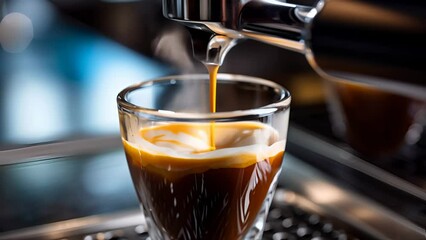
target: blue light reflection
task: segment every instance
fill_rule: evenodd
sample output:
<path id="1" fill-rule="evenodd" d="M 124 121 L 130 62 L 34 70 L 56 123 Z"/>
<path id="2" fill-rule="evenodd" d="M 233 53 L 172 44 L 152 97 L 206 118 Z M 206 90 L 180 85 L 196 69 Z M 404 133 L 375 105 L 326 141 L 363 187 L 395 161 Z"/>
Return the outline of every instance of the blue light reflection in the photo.
<path id="1" fill-rule="evenodd" d="M 0 115 L 0 143 L 13 143 L 24 144 L 58 140 L 68 136 L 118 134 L 119 129 L 116 102 L 116 96 L 118 92 L 129 85 L 171 73 L 171 69 L 145 56 L 141 55 L 114 42 L 83 28 L 77 28 L 63 24 L 52 27 L 50 34 L 41 39 L 35 40 L 27 50 L 22 53 L 14 55 L 2 53 L 0 56 L 4 63 L 0 77 L 1 94 Z"/>

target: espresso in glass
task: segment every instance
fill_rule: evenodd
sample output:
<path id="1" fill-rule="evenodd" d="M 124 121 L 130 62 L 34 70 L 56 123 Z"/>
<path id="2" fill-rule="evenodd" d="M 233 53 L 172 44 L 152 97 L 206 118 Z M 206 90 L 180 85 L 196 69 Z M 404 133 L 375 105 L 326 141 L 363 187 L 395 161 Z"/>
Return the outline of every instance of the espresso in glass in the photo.
<path id="1" fill-rule="evenodd" d="M 248 77 L 228 75 L 218 75 L 218 100 L 225 97 L 220 93 L 222 89 L 229 99 L 218 105 L 218 112 L 211 114 L 210 103 L 201 99 L 209 88 L 208 76 L 193 75 L 170 77 L 132 87 L 120 93 L 118 101 L 123 144 L 132 178 L 147 221 L 150 229 L 150 238 L 155 239 L 260 239 L 265 219 L 281 168 L 286 139 L 290 98 L 288 92 L 272 82 Z M 191 97 L 199 100 L 180 104 L 180 101 Z M 164 98 L 172 99 L 176 104 L 171 105 Z M 147 91 L 154 86 L 159 87 L 154 91 Z M 234 102 L 227 104 L 234 97 Z M 183 90 L 190 87 L 189 91 Z"/>

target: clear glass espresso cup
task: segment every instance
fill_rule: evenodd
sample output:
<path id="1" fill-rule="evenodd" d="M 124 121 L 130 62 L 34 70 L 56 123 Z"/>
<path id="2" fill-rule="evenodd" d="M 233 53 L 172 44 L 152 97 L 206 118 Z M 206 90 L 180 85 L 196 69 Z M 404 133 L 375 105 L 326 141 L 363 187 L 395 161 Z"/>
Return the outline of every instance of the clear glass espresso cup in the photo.
<path id="1" fill-rule="evenodd" d="M 164 77 L 129 87 L 120 92 L 117 98 L 122 140 L 133 182 L 147 222 L 151 239 L 219 239 L 223 240 L 250 239 L 261 239 L 264 224 L 281 169 L 286 142 L 289 119 L 290 95 L 288 91 L 275 83 L 257 78 L 239 75 L 219 74 L 217 80 L 217 112 L 210 113 L 209 86 L 209 76 L 205 74 L 195 74 Z"/>

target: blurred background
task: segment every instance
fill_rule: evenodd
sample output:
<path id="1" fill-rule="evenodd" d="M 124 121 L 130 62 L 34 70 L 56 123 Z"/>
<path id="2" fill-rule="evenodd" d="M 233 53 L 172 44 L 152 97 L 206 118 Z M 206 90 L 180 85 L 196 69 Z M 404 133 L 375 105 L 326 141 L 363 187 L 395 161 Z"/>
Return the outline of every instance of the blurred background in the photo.
<path id="1" fill-rule="evenodd" d="M 90 215 L 137 208 L 137 201 L 121 148 L 116 144 L 119 137 L 119 126 L 115 99 L 118 92 L 128 85 L 161 76 L 179 73 L 207 72 L 203 65 L 192 58 L 190 39 L 182 25 L 163 19 L 160 0 L 0 0 L 0 198 L 0 232 Z M 418 224 L 425 223 L 426 205 L 418 202 L 425 197 L 426 177 L 425 102 L 388 93 L 369 87 L 322 79 L 311 69 L 303 55 L 250 40 L 245 40 L 230 51 L 219 72 L 242 74 L 270 79 L 289 89 L 292 95 L 292 104 L 288 151 L 304 160 L 313 167 L 332 175 L 336 181 L 392 209 L 399 208 L 402 199 L 416 208 L 403 208 L 399 213 Z M 57 148 L 61 151 L 73 151 L 59 143 L 87 140 L 81 143 L 82 149 L 99 146 L 109 147 L 100 154 L 84 153 L 69 157 L 50 158 L 45 161 L 14 164 L 32 156 L 43 159 L 43 155 L 31 151 L 50 152 L 49 148 Z M 386 183 L 386 173 L 403 183 L 396 187 L 410 189 L 409 194 L 415 193 L 415 201 L 403 194 L 393 199 L 385 186 L 383 192 L 377 190 L 376 180 L 391 188 L 396 184 Z M 322 147 L 321 141 L 326 141 L 340 150 L 332 149 L 322 156 L 309 152 Z M 332 164 L 323 158 L 326 154 L 330 158 L 344 158 L 351 164 Z M 359 162 L 366 163 L 368 177 L 359 172 Z M 385 175 L 376 176 L 377 171 L 368 171 L 371 166 Z M 312 4 L 317 1 L 295 1 L 301 4 Z M 303 141 L 313 136 L 315 141 Z M 340 149 L 351 156 L 341 154 Z"/>
<path id="2" fill-rule="evenodd" d="M 198 61 L 192 59 L 189 36 L 181 25 L 171 22 L 162 17 L 160 0 L 123 1 L 112 0 L 98 1 L 35 0 L 31 1 L 19 0 L 1 1 L 3 24 L 0 36 L 11 36 L 2 38 L 1 66 L 0 149 L 12 148 L 17 145 L 30 144 L 89 135 L 118 133 L 118 120 L 115 109 L 115 97 L 119 90 L 133 83 L 172 73 L 207 72 Z M 248 40 L 233 48 L 220 71 L 262 77 L 276 81 L 292 90 L 294 103 L 318 103 L 325 100 L 320 80 L 310 69 L 302 55 Z M 309 89 L 302 89 L 305 82 L 309 82 Z"/>

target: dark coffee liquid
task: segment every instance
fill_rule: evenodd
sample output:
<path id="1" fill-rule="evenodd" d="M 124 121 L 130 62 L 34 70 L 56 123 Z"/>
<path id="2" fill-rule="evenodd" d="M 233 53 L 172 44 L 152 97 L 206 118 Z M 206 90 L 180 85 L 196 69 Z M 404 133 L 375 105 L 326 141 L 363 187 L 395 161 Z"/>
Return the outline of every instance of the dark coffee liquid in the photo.
<path id="1" fill-rule="evenodd" d="M 381 91 L 370 87 L 341 81 L 343 82 L 332 82 L 332 86 L 340 102 L 345 118 L 347 140 L 354 149 L 364 154 L 372 156 L 380 156 L 395 152 L 404 142 L 406 133 L 414 121 L 415 115 L 420 109 L 421 103 L 413 99 L 391 93 Z"/>
<path id="2" fill-rule="evenodd" d="M 275 152 L 270 156 L 263 159 L 256 159 L 256 154 L 243 152 L 236 154 L 227 154 L 220 156 L 212 156 L 200 159 L 195 157 L 191 159 L 167 156 L 167 154 L 154 154 L 135 147 L 124 141 L 124 145 L 132 176 L 140 200 L 144 206 L 147 217 L 151 218 L 160 230 L 171 239 L 197 239 L 232 240 L 241 239 L 247 232 L 254 222 L 269 191 L 272 182 L 280 168 L 284 151 Z M 247 133 L 247 129 L 252 130 L 252 126 L 236 123 L 233 129 L 240 128 L 241 132 Z M 225 146 L 219 143 L 217 148 L 228 148 L 233 146 Z M 215 129 L 221 129 L 221 125 L 216 122 Z M 171 127 L 171 131 L 176 133 L 176 128 Z M 151 139 L 158 140 L 158 136 Z"/>

